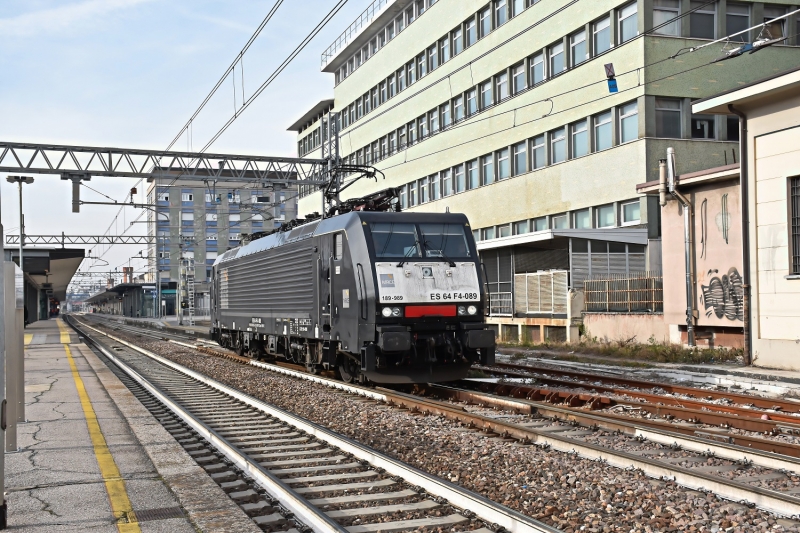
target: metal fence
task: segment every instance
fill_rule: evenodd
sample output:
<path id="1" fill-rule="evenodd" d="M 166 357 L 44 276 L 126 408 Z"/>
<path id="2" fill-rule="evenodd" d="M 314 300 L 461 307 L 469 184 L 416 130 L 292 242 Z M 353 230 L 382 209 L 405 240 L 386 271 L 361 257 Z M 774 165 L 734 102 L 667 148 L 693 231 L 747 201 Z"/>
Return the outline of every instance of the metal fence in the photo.
<path id="1" fill-rule="evenodd" d="M 609 275 L 585 280 L 584 289 L 585 311 L 590 312 L 619 312 L 623 313 L 640 312 L 652 312 L 659 313 L 663 312 L 663 278 L 661 273 L 645 272 L 627 274 Z"/>
<path id="2" fill-rule="evenodd" d="M 511 292 L 492 292 L 490 295 L 490 316 L 513 316 L 513 298 Z"/>
<path id="3" fill-rule="evenodd" d="M 324 68 L 330 60 L 356 36 L 364 26 L 368 25 L 385 6 L 394 0 L 374 0 L 366 9 L 322 54 L 321 58 L 322 68 Z"/>
<path id="4" fill-rule="evenodd" d="M 566 314 L 568 297 L 568 271 L 559 270 L 532 273 L 516 274 L 514 278 L 515 284 L 515 313 L 520 314 Z"/>

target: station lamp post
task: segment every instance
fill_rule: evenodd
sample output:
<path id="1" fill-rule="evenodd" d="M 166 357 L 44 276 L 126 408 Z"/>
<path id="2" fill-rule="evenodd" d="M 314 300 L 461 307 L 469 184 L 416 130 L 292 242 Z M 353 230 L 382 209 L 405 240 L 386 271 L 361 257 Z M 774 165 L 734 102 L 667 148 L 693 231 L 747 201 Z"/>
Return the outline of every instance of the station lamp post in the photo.
<path id="1" fill-rule="evenodd" d="M 23 198 L 22 189 L 22 184 L 31 184 L 34 182 L 34 178 L 30 176 L 8 176 L 6 180 L 10 183 L 18 183 L 19 197 L 20 225 L 19 254 L 19 265 L 24 274 L 23 260 L 24 232 Z"/>

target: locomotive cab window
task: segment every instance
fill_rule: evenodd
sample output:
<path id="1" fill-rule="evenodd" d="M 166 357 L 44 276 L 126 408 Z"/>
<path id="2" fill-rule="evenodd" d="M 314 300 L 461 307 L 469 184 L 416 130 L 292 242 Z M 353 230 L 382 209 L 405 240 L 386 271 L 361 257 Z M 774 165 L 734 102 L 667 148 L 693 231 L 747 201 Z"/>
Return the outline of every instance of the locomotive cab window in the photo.
<path id="1" fill-rule="evenodd" d="M 416 225 L 407 223 L 373 223 L 370 228 L 377 258 L 417 258 L 421 257 Z"/>
<path id="2" fill-rule="evenodd" d="M 419 225 L 420 232 L 422 236 L 421 242 L 422 242 L 426 257 L 463 258 L 469 258 L 470 254 L 463 225 L 455 224 L 428 223 Z"/>
<path id="3" fill-rule="evenodd" d="M 334 260 L 341 260 L 343 255 L 343 247 L 342 234 L 338 233 L 334 235 Z"/>

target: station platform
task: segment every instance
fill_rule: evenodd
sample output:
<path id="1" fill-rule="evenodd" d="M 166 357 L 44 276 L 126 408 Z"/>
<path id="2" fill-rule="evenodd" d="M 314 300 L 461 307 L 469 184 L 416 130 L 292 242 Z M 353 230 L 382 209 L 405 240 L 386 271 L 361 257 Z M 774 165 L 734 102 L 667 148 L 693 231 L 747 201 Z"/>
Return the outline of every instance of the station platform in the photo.
<path id="1" fill-rule="evenodd" d="M 9 530 L 29 532 L 81 531 L 114 532 L 151 532 L 242 531 L 255 533 L 261 531 L 222 491 L 94 353 L 77 336 L 60 318 L 33 323 L 25 331 L 25 393 L 27 422 L 18 425 L 18 451 L 5 454 Z"/>
<path id="2" fill-rule="evenodd" d="M 138 325 L 169 332 L 194 335 L 199 338 L 207 338 L 209 333 L 210 324 L 208 321 L 192 326 L 178 324 L 177 317 L 172 316 L 158 319 L 132 317 L 101 313 L 86 313 L 90 316 L 96 316 L 118 321 L 118 322 Z"/>

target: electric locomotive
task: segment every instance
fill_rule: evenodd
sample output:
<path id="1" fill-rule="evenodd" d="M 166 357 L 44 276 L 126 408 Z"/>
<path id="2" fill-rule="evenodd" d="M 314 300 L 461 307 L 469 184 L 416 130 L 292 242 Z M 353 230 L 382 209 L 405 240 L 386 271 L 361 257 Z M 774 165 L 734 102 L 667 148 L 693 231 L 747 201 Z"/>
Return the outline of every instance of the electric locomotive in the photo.
<path id="1" fill-rule="evenodd" d="M 469 222 L 464 214 L 370 211 L 364 206 L 330 217 L 301 221 L 220 255 L 212 269 L 212 338 L 222 345 L 249 357 L 303 364 L 311 372 L 335 368 L 345 381 L 371 381 L 377 383 L 408 383 L 448 381 L 464 378 L 473 363 L 493 364 L 495 353 L 495 332 L 485 326 L 486 295 L 481 267 Z"/>

